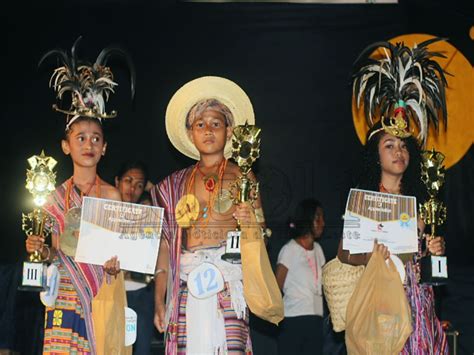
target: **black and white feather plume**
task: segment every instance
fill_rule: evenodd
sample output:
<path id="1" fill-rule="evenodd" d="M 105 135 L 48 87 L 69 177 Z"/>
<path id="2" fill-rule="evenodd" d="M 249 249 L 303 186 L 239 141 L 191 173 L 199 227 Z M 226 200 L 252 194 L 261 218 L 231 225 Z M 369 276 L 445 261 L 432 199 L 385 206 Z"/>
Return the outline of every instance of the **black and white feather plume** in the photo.
<path id="1" fill-rule="evenodd" d="M 352 77 L 354 98 L 358 109 L 363 103 L 365 118 L 370 126 L 374 125 L 374 118 L 379 115 L 383 118 L 392 117 L 397 110 L 401 110 L 407 125 L 411 118 L 419 128 L 418 139 L 424 144 L 426 140 L 430 122 L 438 129 L 440 120 L 447 121 L 447 113 L 445 91 L 447 84 L 444 71 L 434 58 L 439 57 L 445 58 L 444 54 L 437 52 L 430 52 L 427 48 L 430 44 L 445 39 L 439 38 L 433 38 L 410 48 L 401 43 L 393 44 L 384 41 L 374 43 L 365 48 L 354 63 L 354 73 Z M 380 48 L 384 55 L 377 57 L 373 57 L 375 51 Z"/>
<path id="2" fill-rule="evenodd" d="M 107 115 L 105 108 L 105 103 L 114 92 L 115 88 L 118 84 L 114 80 L 113 74 L 110 68 L 106 66 L 110 56 L 116 54 L 121 55 L 126 61 L 129 68 L 131 79 L 131 95 L 133 100 L 135 92 L 135 70 L 130 57 L 124 50 L 116 47 L 109 47 L 102 50 L 96 60 L 92 65 L 86 62 L 81 62 L 77 57 L 77 53 L 78 45 L 82 37 L 79 37 L 74 43 L 69 54 L 65 51 L 61 49 L 56 49 L 49 51 L 43 55 L 39 62 L 39 66 L 48 58 L 52 56 L 57 56 L 61 63 L 61 66 L 55 69 L 48 84 L 56 91 L 57 99 L 62 100 L 65 93 L 71 93 L 71 107 L 68 109 L 61 109 L 57 105 L 53 105 L 53 109 L 66 114 L 68 118 L 66 130 L 73 121 L 79 117 L 83 116 L 96 118 L 100 121 L 107 118 L 114 118 L 117 114 L 116 110 Z"/>

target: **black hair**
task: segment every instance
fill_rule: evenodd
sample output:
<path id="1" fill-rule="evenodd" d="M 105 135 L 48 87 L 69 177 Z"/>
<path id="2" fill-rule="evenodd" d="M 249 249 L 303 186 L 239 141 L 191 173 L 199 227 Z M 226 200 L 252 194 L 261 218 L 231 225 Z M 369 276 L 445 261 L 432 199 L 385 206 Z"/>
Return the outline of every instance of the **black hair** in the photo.
<path id="1" fill-rule="evenodd" d="M 152 202 L 151 194 L 148 191 L 144 190 L 139 199 L 137 203 L 141 204 L 146 201 L 148 201 Z"/>
<path id="2" fill-rule="evenodd" d="M 127 172 L 132 169 L 136 169 L 142 171 L 142 172 L 144 176 L 145 185 L 148 180 L 148 169 L 146 164 L 141 161 L 128 161 L 123 163 L 115 176 L 120 180 L 123 176 Z"/>
<path id="3" fill-rule="evenodd" d="M 97 118 L 84 116 L 81 116 L 76 119 L 71 124 L 64 132 L 64 140 L 68 140 L 72 128 L 76 123 L 85 122 L 93 122 L 97 124 L 101 127 L 103 139 L 105 143 L 106 141 L 105 132 L 104 127 L 101 121 L 100 122 Z M 70 118 L 72 117 L 68 117 L 68 121 Z"/>
<path id="4" fill-rule="evenodd" d="M 322 208 L 321 204 L 318 200 L 311 198 L 300 201 L 295 209 L 293 216 L 289 220 L 290 234 L 289 232 L 291 238 L 295 238 L 300 237 L 309 233 L 314 234 L 314 221 L 316 214 L 318 208 Z"/>
<path id="5" fill-rule="evenodd" d="M 364 190 L 379 191 L 379 185 L 381 181 L 381 169 L 379 151 L 378 146 L 381 139 L 385 132 L 383 129 L 370 136 L 373 132 L 381 128 L 380 121 L 367 133 L 367 140 L 364 148 L 362 168 L 359 173 L 357 187 Z M 421 180 L 421 148 L 415 137 L 411 136 L 401 140 L 405 142 L 409 155 L 409 163 L 407 168 L 403 175 L 401 182 L 400 191 L 402 194 L 416 197 L 418 202 L 424 201 L 426 197 L 426 189 Z"/>

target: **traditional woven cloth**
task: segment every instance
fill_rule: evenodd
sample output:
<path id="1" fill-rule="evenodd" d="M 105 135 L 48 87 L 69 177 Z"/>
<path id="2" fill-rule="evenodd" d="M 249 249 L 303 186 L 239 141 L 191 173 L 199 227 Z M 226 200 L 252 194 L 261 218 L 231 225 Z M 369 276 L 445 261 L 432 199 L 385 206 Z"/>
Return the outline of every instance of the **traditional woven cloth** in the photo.
<path id="1" fill-rule="evenodd" d="M 408 355 L 441 354 L 445 355 L 449 354 L 446 336 L 436 315 L 434 295 L 432 286 L 418 283 L 412 261 L 405 264 L 406 276 L 406 282 L 405 289 L 412 313 L 412 323 L 413 331 L 407 341 L 401 354 Z"/>
<path id="2" fill-rule="evenodd" d="M 44 353 L 59 353 L 63 352 L 70 353 L 95 353 L 95 341 L 92 317 L 91 301 L 98 292 L 104 276 L 102 266 L 80 263 L 76 263 L 73 258 L 66 255 L 59 250 L 56 258 L 53 262 L 58 268 L 60 276 L 58 295 L 55 306 L 46 308 L 45 320 Z M 56 222 L 53 233 L 61 235 L 65 228 L 65 204 L 67 183 L 62 183 L 51 196 L 45 210 L 53 217 Z M 70 207 L 80 207 L 82 203 L 80 192 L 74 187 L 69 197 Z"/>
<path id="3" fill-rule="evenodd" d="M 180 280 L 180 261 L 183 254 L 182 247 L 182 230 L 175 221 L 175 206 L 185 191 L 186 178 L 191 173 L 193 166 L 174 173 L 166 178 L 153 188 L 151 192 L 153 204 L 165 208 L 163 220 L 162 237 L 168 244 L 170 265 L 169 265 L 166 306 L 166 354 L 185 354 L 187 341 L 186 310 L 188 295 L 188 290 L 185 282 Z M 248 323 L 248 309 L 245 310 L 245 316 L 239 319 L 232 306 L 232 300 L 228 281 L 225 287 L 217 296 L 217 307 L 222 310 L 224 317 L 224 323 L 226 338 L 227 352 L 235 354 L 252 353 Z"/>

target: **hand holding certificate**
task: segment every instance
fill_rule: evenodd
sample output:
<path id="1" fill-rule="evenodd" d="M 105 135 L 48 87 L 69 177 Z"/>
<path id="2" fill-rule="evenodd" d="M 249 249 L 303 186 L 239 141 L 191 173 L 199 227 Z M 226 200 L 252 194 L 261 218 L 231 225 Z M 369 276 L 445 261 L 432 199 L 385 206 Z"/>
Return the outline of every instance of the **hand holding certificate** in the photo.
<path id="1" fill-rule="evenodd" d="M 93 264 L 102 265 L 113 256 L 117 256 L 122 269 L 132 271 L 149 274 L 154 273 L 158 252 L 162 224 L 163 208 L 148 206 L 89 197 L 84 197 L 82 211 L 78 245 L 75 256 L 76 261 Z"/>
<path id="2" fill-rule="evenodd" d="M 378 243 L 386 245 L 391 253 L 396 254 L 416 252 L 418 250 L 417 231 L 417 225 L 416 198 L 411 196 L 404 196 L 357 189 L 351 189 L 349 194 L 344 217 L 343 242 L 343 249 L 348 250 L 353 254 L 371 252 L 374 246 L 374 240 L 377 239 Z"/>

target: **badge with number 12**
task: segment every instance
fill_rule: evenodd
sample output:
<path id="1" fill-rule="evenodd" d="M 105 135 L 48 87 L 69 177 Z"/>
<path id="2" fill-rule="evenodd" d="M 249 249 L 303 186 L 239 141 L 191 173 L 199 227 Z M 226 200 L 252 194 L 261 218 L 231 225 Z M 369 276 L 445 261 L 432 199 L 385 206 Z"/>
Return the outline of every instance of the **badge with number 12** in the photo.
<path id="1" fill-rule="evenodd" d="M 224 280 L 222 275 L 218 268 L 214 264 L 208 263 L 203 263 L 189 273 L 187 283 L 189 292 L 195 297 L 199 299 L 204 299 L 212 296 L 216 294 L 221 291 L 224 287 Z"/>

